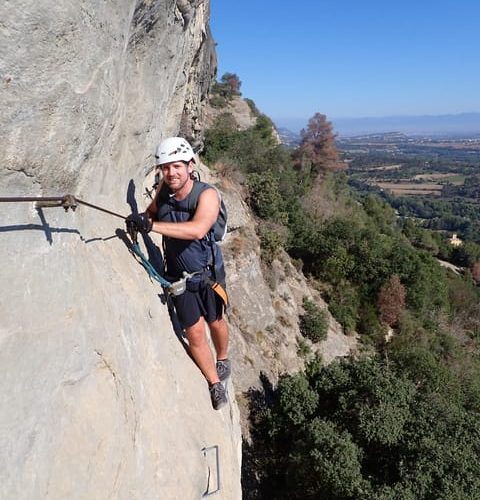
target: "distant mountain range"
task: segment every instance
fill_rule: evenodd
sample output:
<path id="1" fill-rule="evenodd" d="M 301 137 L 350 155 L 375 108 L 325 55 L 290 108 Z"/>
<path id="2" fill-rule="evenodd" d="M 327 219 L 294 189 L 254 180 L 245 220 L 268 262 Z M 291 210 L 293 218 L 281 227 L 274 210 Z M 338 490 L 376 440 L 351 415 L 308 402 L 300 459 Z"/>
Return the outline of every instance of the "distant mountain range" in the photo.
<path id="1" fill-rule="evenodd" d="M 409 135 L 447 135 L 451 136 L 480 135 L 480 112 L 456 114 L 413 116 L 397 116 L 354 118 L 329 118 L 333 125 L 335 132 L 340 136 L 348 136 L 377 133 L 399 132 Z M 280 128 L 288 129 L 295 135 L 307 125 L 308 119 L 278 119 L 276 122 Z"/>
<path id="2" fill-rule="evenodd" d="M 300 143 L 300 134 L 292 131 L 287 128 L 279 127 L 277 129 L 282 144 L 288 147 L 297 147 Z"/>

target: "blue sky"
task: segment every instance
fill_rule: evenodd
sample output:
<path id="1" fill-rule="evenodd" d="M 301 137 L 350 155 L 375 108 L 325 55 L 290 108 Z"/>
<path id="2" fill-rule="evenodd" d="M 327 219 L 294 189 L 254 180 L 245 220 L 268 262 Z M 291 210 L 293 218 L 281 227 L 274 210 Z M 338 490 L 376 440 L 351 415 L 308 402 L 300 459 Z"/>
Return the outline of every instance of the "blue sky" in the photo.
<path id="1" fill-rule="evenodd" d="M 372 117 L 398 115 L 433 115 L 480 111 L 480 1 L 466 0 L 405 0 L 401 2 L 368 0 L 308 0 L 304 1 L 260 0 L 211 0 L 211 28 L 217 47 L 219 77 L 226 72 L 236 73 L 242 82 L 242 95 L 254 100 L 260 110 L 279 123 L 293 119 L 307 119 L 317 112 L 325 113 L 330 119 L 345 117 Z"/>

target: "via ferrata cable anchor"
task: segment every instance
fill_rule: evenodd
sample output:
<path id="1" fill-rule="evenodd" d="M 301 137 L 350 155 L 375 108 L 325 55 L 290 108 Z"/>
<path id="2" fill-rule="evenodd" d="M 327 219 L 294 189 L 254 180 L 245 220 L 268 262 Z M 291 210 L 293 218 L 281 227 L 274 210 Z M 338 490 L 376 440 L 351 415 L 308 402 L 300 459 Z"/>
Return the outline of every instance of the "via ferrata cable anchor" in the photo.
<path id="1" fill-rule="evenodd" d="M 74 212 L 76 209 L 78 205 L 75 196 L 71 195 L 72 194 L 68 194 L 64 196 L 62 201 L 62 205 L 66 213 L 70 209 Z"/>
<path id="2" fill-rule="evenodd" d="M 76 198 L 72 194 L 68 194 L 62 197 L 47 197 L 29 198 L 19 199 L 19 201 L 28 201 L 30 200 L 35 202 L 35 208 L 48 208 L 63 207 L 67 213 L 70 208 L 74 212 L 78 205 Z"/>

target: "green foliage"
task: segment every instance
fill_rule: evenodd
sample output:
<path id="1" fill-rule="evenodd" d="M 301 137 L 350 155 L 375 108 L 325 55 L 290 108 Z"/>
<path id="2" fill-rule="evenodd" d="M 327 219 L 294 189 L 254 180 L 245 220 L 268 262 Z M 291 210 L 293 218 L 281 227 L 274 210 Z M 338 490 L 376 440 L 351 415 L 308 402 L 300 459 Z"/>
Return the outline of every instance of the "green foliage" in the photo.
<path id="1" fill-rule="evenodd" d="M 406 219 L 403 224 L 403 233 L 415 247 L 426 250 L 433 255 L 438 255 L 442 249 L 442 251 L 445 257 L 445 251 L 449 252 L 450 247 L 446 245 L 439 234 L 423 228 L 417 224 L 411 219 Z"/>
<path id="2" fill-rule="evenodd" d="M 222 108 L 226 107 L 228 101 L 223 97 L 219 95 L 213 95 L 210 99 L 209 101 L 210 105 L 214 108 Z"/>
<path id="3" fill-rule="evenodd" d="M 351 435 L 347 432 L 339 430 L 334 423 L 318 418 L 314 418 L 306 424 L 300 435 L 299 444 L 292 453 L 290 457 L 292 465 L 287 471 L 287 487 L 291 488 L 295 484 L 301 485 L 303 490 L 303 498 L 316 498 L 320 492 L 329 492 L 329 498 L 357 498 L 365 487 L 361 472 L 361 450 L 352 440 Z"/>
<path id="4" fill-rule="evenodd" d="M 274 126 L 272 121 L 265 115 L 261 114 L 257 118 L 256 122 L 253 128 L 254 131 L 262 141 L 267 147 L 272 147 L 275 145 L 275 141 L 273 137 L 272 132 Z"/>
<path id="5" fill-rule="evenodd" d="M 287 214 L 284 210 L 284 200 L 279 191 L 279 180 L 272 171 L 267 171 L 261 174 L 255 173 L 248 174 L 247 182 L 250 192 L 250 204 L 256 214 L 265 219 L 269 219 L 275 222 L 282 223 L 287 223 Z"/>
<path id="6" fill-rule="evenodd" d="M 328 296 L 329 302 L 329 309 L 331 313 L 342 326 L 346 334 L 351 334 L 356 330 L 360 300 L 358 296 L 358 291 L 347 282 L 343 282 L 338 284 Z"/>
<path id="7" fill-rule="evenodd" d="M 252 99 L 246 98 L 243 100 L 246 102 L 250 109 L 252 113 L 255 117 L 259 117 L 261 114 L 257 107 L 255 103 Z"/>
<path id="8" fill-rule="evenodd" d="M 224 113 L 217 117 L 212 128 L 208 129 L 205 133 L 204 148 L 204 159 L 208 164 L 212 164 L 220 160 L 229 158 L 229 153 L 235 143 L 238 134 L 237 127 L 234 117 L 229 113 Z"/>
<path id="9" fill-rule="evenodd" d="M 321 167 L 323 154 L 326 164 L 334 160 L 335 150 L 331 148 L 332 131 L 324 116 L 316 116 L 306 134 L 303 152 L 313 155 L 311 159 L 323 173 L 317 179 L 313 170 L 298 160 L 298 153 L 293 154 L 277 144 L 272 134 L 272 121 L 260 113 L 254 126 L 246 130 L 238 130 L 232 116 L 224 113 L 216 121 L 213 127 L 206 132 L 204 158 L 210 164 L 220 161 L 239 169 L 244 173 L 249 193 L 249 204 L 259 218 L 258 230 L 262 248 L 262 257 L 265 262 L 271 262 L 281 249 L 286 249 L 293 258 L 301 261 L 304 272 L 327 284 L 325 297 L 328 302 L 330 311 L 348 333 L 357 331 L 370 338 L 374 345 L 382 347 L 385 330 L 379 319 L 379 310 L 375 309 L 381 289 L 393 275 L 397 275 L 406 293 L 405 308 L 418 317 L 421 328 L 433 330 L 442 312 L 460 314 L 459 295 L 452 292 L 452 284 L 445 271 L 431 254 L 450 252 L 459 263 L 471 264 L 480 259 L 480 246 L 470 244 L 451 251 L 440 235 L 434 235 L 408 219 L 401 228 L 394 210 L 378 196 L 369 195 L 357 200 L 350 193 L 345 173 L 325 173 L 328 168 Z M 314 204 L 323 203 L 328 216 L 323 218 L 308 210 L 306 201 L 313 191 Z M 477 332 L 480 328 L 463 321 L 464 327 Z M 404 328 L 392 319 L 390 323 L 397 329 Z M 449 301 L 456 296 L 456 306 L 452 309 Z"/>
<path id="10" fill-rule="evenodd" d="M 324 367 L 317 359 L 307 364 L 305 373 L 281 377 L 277 388 L 268 392 L 254 419 L 255 465 L 256 498 L 296 499 L 313 498 L 381 500 L 477 498 L 480 490 L 480 463 L 476 458 L 480 449 L 480 363 L 477 358 L 480 335 L 479 292 L 470 276 L 454 276 L 441 267 L 433 255 L 446 256 L 464 265 L 471 265 L 480 259 L 479 245 L 469 243 L 455 250 L 448 246 L 443 235 L 429 231 L 410 218 L 399 224 L 399 219 L 386 202 L 375 195 L 355 198 L 346 183 L 346 175 L 325 174 L 333 149 L 323 155 L 312 141 L 308 159 L 275 144 L 270 120 L 259 113 L 255 126 L 240 132 L 230 115 L 222 115 L 206 135 L 204 157 L 210 164 L 220 160 L 240 169 L 247 184 L 250 205 L 256 214 L 263 261 L 270 262 L 285 248 L 309 276 L 319 281 L 330 311 L 348 333 L 359 332 L 370 346 L 371 359 L 347 360 Z M 305 315 L 300 318 L 302 335 L 314 342 L 324 339 L 327 325 L 325 314 L 309 301 L 304 301 Z M 327 208 L 319 213 L 307 210 L 309 197 Z M 308 343 L 298 339 L 298 353 L 309 357 Z M 395 327 L 392 341 L 385 342 L 385 323 Z M 377 346 L 383 358 L 373 352 L 372 346 Z"/>
<path id="11" fill-rule="evenodd" d="M 284 377 L 279 381 L 278 390 L 278 398 L 279 404 L 282 409 L 282 425 L 287 427 L 291 425 L 295 426 L 302 423 L 307 419 L 312 416 L 319 402 L 319 396 L 310 386 L 306 378 L 300 374 Z"/>
<path id="12" fill-rule="evenodd" d="M 407 293 L 406 305 L 414 310 L 425 314 L 443 309 L 448 310 L 448 282 L 445 271 L 428 253 L 416 250 L 395 229 L 393 220 L 388 221 L 382 214 L 383 206 L 369 201 L 369 212 L 379 218 L 381 227 L 376 226 L 375 218 L 359 211 L 356 217 L 351 218 L 334 217 L 322 223 L 296 223 L 295 233 L 296 237 L 290 243 L 292 255 L 303 260 L 306 269 L 316 277 L 333 285 L 336 290 L 329 295 L 329 307 L 333 315 L 348 329 L 360 327 L 358 309 L 360 303 L 375 303 L 381 287 L 394 274 L 398 275 Z"/>
<path id="13" fill-rule="evenodd" d="M 287 237 L 285 228 L 279 224 L 267 223 L 269 224 L 264 224 L 259 227 L 259 231 L 261 251 L 262 259 L 265 263 L 269 264 L 279 255 L 281 250 L 285 248 L 286 240 Z"/>
<path id="14" fill-rule="evenodd" d="M 409 376 L 418 386 L 422 386 L 422 389 L 434 392 L 438 391 L 443 392 L 447 399 L 458 400 L 461 389 L 458 385 L 458 381 L 454 372 L 449 370 L 448 366 L 444 363 L 440 354 L 432 349 L 433 345 L 429 343 L 430 347 L 416 346 L 396 351 L 392 350 L 391 354 L 392 358 L 402 365 Z"/>
<path id="15" fill-rule="evenodd" d="M 363 208 L 367 216 L 371 218 L 371 222 L 376 229 L 378 231 L 385 234 L 391 234 L 395 232 L 396 228 L 396 223 L 395 212 L 387 203 L 377 196 L 367 195 L 363 201 Z"/>
<path id="16" fill-rule="evenodd" d="M 308 364 L 305 373 L 282 377 L 267 406 L 259 415 L 253 435 L 261 459 L 257 464 L 257 478 L 261 478 L 258 490 L 263 493 L 256 498 L 298 499 L 302 498 L 427 500 L 433 498 L 476 498 L 480 484 L 480 464 L 477 458 L 480 441 L 480 422 L 477 405 L 473 409 L 470 388 L 474 371 L 465 376 L 442 364 L 426 351 L 409 353 L 403 350 L 401 355 L 382 360 L 378 358 L 338 361 L 324 368 L 317 359 Z M 454 391 L 456 398 L 448 398 L 449 391 Z M 478 369 L 479 361 L 470 361 Z M 460 382 L 451 385 L 457 376 Z"/>
<path id="17" fill-rule="evenodd" d="M 278 178 L 285 174 L 289 178 L 294 173 L 288 168 L 291 161 L 290 156 L 286 149 L 278 145 L 273 136 L 273 125 L 270 119 L 264 115 L 258 115 L 255 125 L 245 130 L 239 130 L 233 116 L 229 113 L 225 113 L 217 117 L 212 127 L 205 132 L 203 158 L 210 166 L 219 161 L 226 162 L 246 173 L 271 171 L 279 173 Z"/>
<path id="18" fill-rule="evenodd" d="M 468 241 L 463 244 L 457 247 L 452 250 L 452 261 L 456 264 L 460 266 L 467 267 L 471 267 L 475 262 L 480 260 L 480 245 L 473 242 Z"/>
<path id="19" fill-rule="evenodd" d="M 297 338 L 297 355 L 303 358 L 307 358 L 311 355 L 312 351 L 309 345 L 303 337 L 299 336 Z"/>
<path id="20" fill-rule="evenodd" d="M 432 256 L 425 252 L 412 253 L 414 264 L 413 268 L 409 274 L 404 274 L 398 273 L 407 287 L 407 303 L 413 309 L 422 313 L 427 313 L 433 311 L 437 311 L 443 308 L 448 309 L 448 284 L 445 271 Z"/>
<path id="21" fill-rule="evenodd" d="M 326 339 L 328 331 L 328 314 L 312 301 L 305 297 L 303 300 L 303 306 L 305 313 L 300 318 L 300 330 L 303 336 L 309 339 L 313 342 L 319 342 Z"/>
<path id="22" fill-rule="evenodd" d="M 358 318 L 356 326 L 356 331 L 365 337 L 365 339 L 371 339 L 374 345 L 381 347 L 383 346 L 385 337 L 387 331 L 384 324 L 380 321 L 378 309 L 372 303 L 363 301 L 358 308 Z"/>

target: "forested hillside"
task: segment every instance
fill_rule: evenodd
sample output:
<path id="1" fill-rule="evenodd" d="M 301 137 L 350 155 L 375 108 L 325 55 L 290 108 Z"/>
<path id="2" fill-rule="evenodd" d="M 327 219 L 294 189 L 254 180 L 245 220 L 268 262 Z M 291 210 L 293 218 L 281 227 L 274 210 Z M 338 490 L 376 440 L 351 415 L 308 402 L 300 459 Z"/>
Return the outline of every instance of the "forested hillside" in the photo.
<path id="1" fill-rule="evenodd" d="M 240 131 L 229 114 L 220 112 L 211 128 L 206 131 L 203 159 L 213 168 L 238 178 L 247 188 L 249 204 L 259 219 L 257 226 L 265 265 L 273 261 L 281 249 L 286 250 L 326 300 L 330 311 L 347 333 L 358 334 L 363 347 L 359 357 L 334 362 L 327 366 L 305 348 L 306 367 L 303 373 L 285 374 L 275 388 L 265 379 L 264 390 L 250 392 L 252 439 L 244 453 L 244 493 L 246 498 L 405 499 L 478 499 L 480 467 L 476 458 L 480 449 L 480 373 L 479 348 L 480 318 L 479 293 L 471 273 L 455 274 L 440 265 L 433 251 L 415 243 L 412 233 L 415 229 L 401 224 L 393 208 L 375 194 L 359 196 L 347 185 L 346 164 L 340 160 L 330 122 L 319 112 L 311 118 L 298 148 L 290 150 L 278 143 L 269 118 L 257 111 L 256 125 Z M 312 305 L 305 302 L 301 330 L 304 336 L 315 342 L 321 340 L 325 321 Z M 216 108 L 239 92 L 239 78 L 230 74 L 217 89 Z"/>

